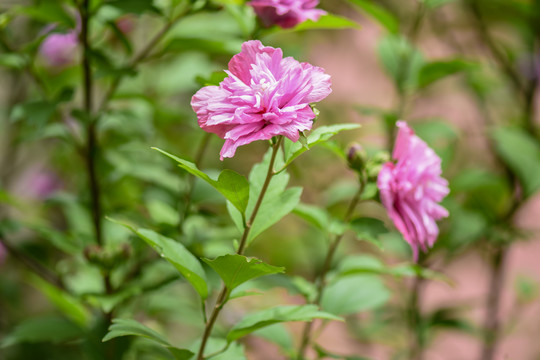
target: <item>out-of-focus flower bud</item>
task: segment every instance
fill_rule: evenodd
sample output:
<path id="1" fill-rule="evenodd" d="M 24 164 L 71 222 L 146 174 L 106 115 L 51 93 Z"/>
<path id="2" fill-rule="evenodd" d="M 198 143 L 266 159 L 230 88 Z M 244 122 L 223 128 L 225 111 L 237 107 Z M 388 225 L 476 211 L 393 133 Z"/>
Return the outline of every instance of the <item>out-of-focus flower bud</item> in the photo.
<path id="1" fill-rule="evenodd" d="M 367 153 L 361 145 L 357 143 L 353 143 L 349 148 L 347 155 L 348 166 L 353 170 L 360 173 L 364 170 L 366 164 L 367 158 Z"/>
<path id="2" fill-rule="evenodd" d="M 53 33 L 47 36 L 47 37 L 41 44 L 39 52 L 40 54 L 45 60 L 48 66 L 56 68 L 63 68 L 72 64 L 75 62 L 77 56 L 78 42 L 78 33 L 74 30 L 64 34 L 58 33 Z"/>
<path id="3" fill-rule="evenodd" d="M 377 153 L 367 162 L 366 167 L 366 172 L 367 176 L 370 181 L 376 180 L 380 171 L 381 171 L 382 167 L 386 162 L 390 161 L 390 157 L 389 153 L 385 151 L 382 151 Z"/>
<path id="4" fill-rule="evenodd" d="M 129 244 L 122 244 L 121 246 L 113 250 L 105 249 L 97 245 L 91 245 L 86 247 L 84 251 L 84 255 L 87 260 L 91 263 L 105 270 L 109 271 L 113 269 L 126 261 L 130 257 L 132 252 Z"/>

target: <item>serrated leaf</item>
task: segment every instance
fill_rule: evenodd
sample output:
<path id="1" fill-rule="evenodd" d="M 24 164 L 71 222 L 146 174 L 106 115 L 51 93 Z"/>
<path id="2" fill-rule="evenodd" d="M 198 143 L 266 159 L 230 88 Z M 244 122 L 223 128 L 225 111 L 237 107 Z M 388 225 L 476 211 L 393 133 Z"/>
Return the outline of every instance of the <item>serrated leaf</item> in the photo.
<path id="1" fill-rule="evenodd" d="M 361 9 L 374 19 L 391 33 L 398 33 L 399 29 L 399 23 L 393 14 L 388 11 L 382 7 L 371 1 L 365 0 L 349 0 L 349 2 L 355 5 Z"/>
<path id="2" fill-rule="evenodd" d="M 499 127 L 493 132 L 492 136 L 495 142 L 497 152 L 503 160 L 516 174 L 523 185 L 524 191 L 526 197 L 530 196 L 540 188 L 540 146 L 534 138 L 526 132 L 518 128 L 504 127 Z"/>
<path id="3" fill-rule="evenodd" d="M 228 200 L 243 214 L 245 213 L 249 199 L 249 183 L 245 177 L 231 170 L 227 169 L 223 170 L 220 174 L 217 181 L 212 179 L 205 173 L 198 169 L 195 164 L 186 160 L 177 157 L 158 148 L 152 148 L 158 151 L 177 162 L 180 167 L 195 176 L 205 181 L 217 190 Z"/>
<path id="4" fill-rule="evenodd" d="M 342 320 L 341 318 L 336 316 L 319 310 L 316 305 L 294 305 L 292 306 L 280 306 L 269 309 L 263 310 L 259 312 L 247 315 L 238 323 L 232 328 L 227 336 L 227 341 L 233 341 L 242 337 L 256 330 L 276 323 L 296 321 L 310 321 L 316 318 L 331 320 Z"/>
<path id="5" fill-rule="evenodd" d="M 175 267 L 194 288 L 203 300 L 208 296 L 206 276 L 202 267 L 198 259 L 180 243 L 148 229 L 136 229 L 128 225 L 116 222 L 131 230 L 138 236 L 155 250 L 159 254 Z"/>
<path id="6" fill-rule="evenodd" d="M 223 281 L 229 292 L 246 281 L 262 276 L 284 272 L 285 268 L 281 267 L 277 267 L 267 264 L 256 258 L 248 258 L 242 255 L 234 254 L 228 254 L 219 257 L 213 260 L 209 259 L 204 259 L 202 260 L 215 270 Z"/>

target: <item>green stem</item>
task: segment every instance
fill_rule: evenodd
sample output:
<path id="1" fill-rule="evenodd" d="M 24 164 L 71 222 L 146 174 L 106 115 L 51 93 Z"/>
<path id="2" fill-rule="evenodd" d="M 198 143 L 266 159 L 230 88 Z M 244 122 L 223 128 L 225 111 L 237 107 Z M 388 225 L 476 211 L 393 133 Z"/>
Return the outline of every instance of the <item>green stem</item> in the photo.
<path id="1" fill-rule="evenodd" d="M 331 266 L 334 255 L 344 235 L 344 234 L 336 235 L 331 242 L 320 274 L 317 279 L 317 294 L 313 304 L 320 305 L 326 285 L 326 276 Z M 310 321 L 305 324 L 302 334 L 301 341 L 298 352 L 297 360 L 303 360 L 305 352 L 310 341 L 313 322 Z M 359 189 L 351 201 L 344 217 L 344 222 L 349 222 L 360 199 L 365 187 L 365 180 L 362 175 Z"/>
<path id="2" fill-rule="evenodd" d="M 142 49 L 139 53 L 136 54 L 133 58 L 126 66 L 128 68 L 134 68 L 149 57 L 154 48 L 160 43 L 163 38 L 168 32 L 183 16 L 189 12 L 190 8 L 186 6 L 186 9 L 173 18 L 168 21 Z M 99 109 L 99 113 L 105 111 L 110 101 L 124 78 L 124 74 L 120 74 L 114 79 L 101 102 Z"/>
<path id="3" fill-rule="evenodd" d="M 246 222 L 241 240 L 236 254 L 242 255 L 247 247 L 247 240 L 253 223 L 256 217 L 268 188 L 272 177 L 276 174 L 274 170 L 274 164 L 281 144 L 284 138 L 281 135 L 271 149 L 273 149 L 268 168 L 267 174 L 251 216 L 249 220 Z M 230 291 L 224 285 L 219 294 L 212 312 L 206 324 L 197 357 L 197 360 L 204 360 L 204 352 L 206 345 L 216 321 L 223 307 L 227 301 Z"/>
<path id="4" fill-rule="evenodd" d="M 413 48 L 407 56 L 401 57 L 401 64 L 398 70 L 397 81 L 398 103 L 395 115 L 396 120 L 400 120 L 405 114 L 405 112 L 409 98 L 409 90 L 407 87 L 407 80 L 410 75 L 410 68 L 414 49 Z M 422 2 L 420 0 L 411 26 L 406 36 L 411 45 L 415 43 L 419 33 L 426 9 Z M 396 134 L 395 123 L 389 123 L 386 121 L 387 143 L 387 147 L 389 151 L 391 151 L 394 143 Z"/>
<path id="5" fill-rule="evenodd" d="M 180 218 L 179 224 L 180 232 L 182 232 L 182 224 L 189 214 L 193 196 L 194 190 L 195 180 L 195 176 L 189 174 L 188 179 L 188 190 L 185 196 L 184 203 L 184 210 L 180 212 Z M 210 141 L 212 134 L 210 133 L 205 133 L 200 143 L 194 160 L 194 164 L 199 168 L 205 153 Z"/>
<path id="6" fill-rule="evenodd" d="M 499 315 L 500 301 L 506 269 L 506 263 L 508 252 L 508 247 L 504 246 L 497 246 L 492 259 L 492 268 L 488 295 L 486 301 L 486 314 L 484 322 L 483 345 L 481 360 L 491 360 L 495 358 L 497 346 L 500 335 L 500 326 Z"/>
<path id="7" fill-rule="evenodd" d="M 420 304 L 421 296 L 421 289 L 423 280 L 418 274 L 413 278 L 413 282 L 407 307 L 407 316 L 410 340 L 409 343 L 409 360 L 423 360 L 423 338 L 421 326 L 421 316 L 420 312 L 421 302 Z M 420 259 L 419 264 L 423 261 Z"/>

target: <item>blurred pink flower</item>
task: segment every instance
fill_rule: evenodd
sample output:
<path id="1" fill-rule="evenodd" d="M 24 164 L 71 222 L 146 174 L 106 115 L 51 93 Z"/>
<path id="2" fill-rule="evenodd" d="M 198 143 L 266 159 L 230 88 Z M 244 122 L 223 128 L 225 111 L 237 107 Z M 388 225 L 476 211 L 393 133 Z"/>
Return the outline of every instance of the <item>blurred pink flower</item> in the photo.
<path id="1" fill-rule="evenodd" d="M 21 174 L 13 190 L 22 197 L 29 199 L 40 200 L 44 200 L 48 198 L 56 192 L 64 187 L 64 184 L 57 174 L 47 169 L 44 169 L 38 166 L 30 166 L 25 172 Z"/>
<path id="2" fill-rule="evenodd" d="M 419 248 L 426 252 L 428 247 L 432 247 L 438 235 L 439 230 L 435 221 L 448 216 L 448 211 L 438 204 L 449 192 L 447 180 L 441 177 L 441 160 L 432 149 L 411 130 L 404 121 L 398 121 L 397 125 L 399 129 L 392 157 L 397 160 L 395 164 L 391 162 L 384 164 L 379 174 L 377 183 L 380 193 L 382 202 L 396 227 L 403 235 L 412 248 L 414 260 L 417 261 Z"/>
<path id="3" fill-rule="evenodd" d="M 320 16 L 325 15 L 325 11 L 318 9 L 314 9 L 318 4 L 319 0 L 253 0 L 247 4 L 252 6 L 259 17 L 265 26 L 277 25 L 283 28 L 291 28 L 309 19 L 314 21 L 318 20 Z"/>
<path id="4" fill-rule="evenodd" d="M 57 33 L 52 33 L 41 43 L 40 50 L 40 54 L 47 62 L 49 66 L 59 68 L 67 66 L 74 62 L 77 54 L 78 42 L 78 34 L 76 30 L 73 30 L 65 34 Z"/>
<path id="5" fill-rule="evenodd" d="M 216 134 L 226 140 L 220 153 L 221 159 L 234 156 L 237 147 L 259 140 L 267 140 L 278 135 L 283 135 L 295 142 L 299 140 L 299 132 L 311 129 L 315 115 L 309 104 L 323 99 L 331 93 L 331 85 L 330 76 L 324 73 L 324 69 L 305 63 L 300 63 L 291 57 L 283 58 L 282 50 L 278 48 L 266 47 L 258 40 L 245 42 L 242 46 L 242 51 L 233 57 L 229 63 L 229 71 L 224 71 L 229 75 L 217 86 L 208 86 L 201 89 L 193 96 L 191 104 L 198 117 L 199 126 L 204 130 Z"/>

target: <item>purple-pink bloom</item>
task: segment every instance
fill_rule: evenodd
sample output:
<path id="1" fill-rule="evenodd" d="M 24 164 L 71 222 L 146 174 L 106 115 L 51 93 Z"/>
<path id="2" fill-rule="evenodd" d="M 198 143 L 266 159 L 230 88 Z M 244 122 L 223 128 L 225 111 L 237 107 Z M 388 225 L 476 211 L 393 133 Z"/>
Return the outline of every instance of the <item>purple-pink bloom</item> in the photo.
<path id="1" fill-rule="evenodd" d="M 392 156 L 397 162 L 388 162 L 384 164 L 378 176 L 377 184 L 380 191 L 381 200 L 394 224 L 412 248 L 414 260 L 417 261 L 419 248 L 426 252 L 428 247 L 432 247 L 440 231 L 435 221 L 448 216 L 448 211 L 438 204 L 449 192 L 448 183 L 441 175 L 441 160 L 431 148 L 412 131 L 404 121 L 398 121 L 397 125 L 399 129 Z"/>
<path id="2" fill-rule="evenodd" d="M 282 135 L 295 142 L 299 140 L 299 132 L 311 129 L 315 115 L 309 104 L 322 100 L 331 93 L 331 85 L 330 76 L 324 73 L 323 69 L 307 63 L 301 63 L 290 57 L 283 58 L 282 49 L 264 46 L 259 40 L 244 42 L 241 52 L 233 57 L 229 63 L 228 76 L 217 86 L 208 86 L 201 89 L 192 97 L 191 104 L 197 115 L 199 125 L 203 130 L 216 134 L 226 141 L 220 153 L 221 160 L 226 157 L 233 157 L 237 148 L 257 140 L 268 140 L 275 136 Z"/>
<path id="3" fill-rule="evenodd" d="M 40 53 L 50 66 L 59 68 L 67 66 L 73 63 L 77 54 L 78 42 L 78 35 L 76 30 L 73 30 L 67 33 L 51 33 L 41 44 L 40 49 Z"/>
<path id="4" fill-rule="evenodd" d="M 314 21 L 318 20 L 320 16 L 325 15 L 325 11 L 315 8 L 318 4 L 319 0 L 253 0 L 247 4 L 249 4 L 254 8 L 255 12 L 265 26 L 277 25 L 283 28 L 291 28 L 309 19 Z"/>

